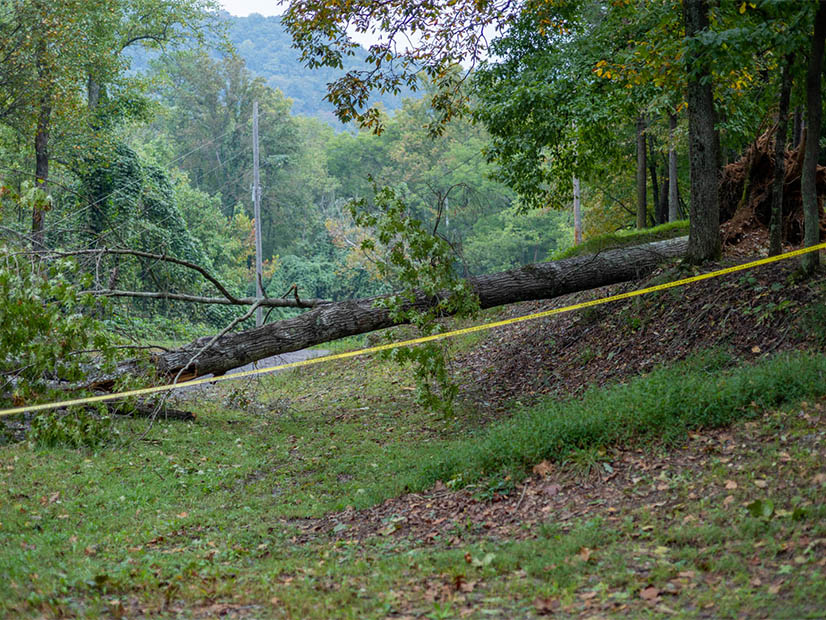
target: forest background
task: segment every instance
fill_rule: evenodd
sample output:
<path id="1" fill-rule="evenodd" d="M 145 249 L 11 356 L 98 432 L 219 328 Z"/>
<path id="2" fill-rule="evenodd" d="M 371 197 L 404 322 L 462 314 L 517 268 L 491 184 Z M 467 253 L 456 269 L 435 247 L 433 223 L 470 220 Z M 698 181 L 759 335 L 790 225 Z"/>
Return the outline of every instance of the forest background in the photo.
<path id="1" fill-rule="evenodd" d="M 312 71 L 302 65 L 279 18 L 200 14 L 195 35 L 180 23 L 181 40 L 150 47 L 127 46 L 118 60 L 121 71 L 98 103 L 95 124 L 85 127 L 83 92 L 66 93 L 65 111 L 54 106 L 50 148 L 51 161 L 44 243 L 50 248 L 123 247 L 173 256 L 205 266 L 236 295 L 254 294 L 254 246 L 252 214 L 252 104 L 258 100 L 261 111 L 260 127 L 264 279 L 268 294 L 278 296 L 297 282 L 301 296 L 337 300 L 385 292 L 389 288 L 357 246 L 365 236 L 357 229 L 346 207 L 349 200 L 372 196 L 372 186 L 394 185 L 404 197 L 413 215 L 440 232 L 459 252 L 463 273 L 478 274 L 541 260 L 572 242 L 571 216 L 549 208 L 524 212 L 514 192 L 496 180 L 483 152 L 488 139 L 485 129 L 467 119 L 454 123 L 442 136 L 432 140 L 427 131 L 429 93 L 404 90 L 401 95 L 377 98 L 388 119 L 381 136 L 338 122 L 323 98 L 334 71 Z M 4 190 L 3 227 L 28 234 L 31 215 L 21 199 L 34 189 L 30 134 L 10 111 L 0 129 L 0 176 Z M 121 307 L 111 325 L 133 333 L 186 337 L 192 324 L 222 325 L 239 313 L 226 307 L 185 307 L 173 302 L 132 300 Z M 97 287 L 176 292 L 201 287 L 186 271 L 106 259 L 94 266 Z M 362 66 L 366 51 L 361 50 L 348 67 Z M 290 311 L 275 310 L 272 319 Z"/>
<path id="2" fill-rule="evenodd" d="M 0 152 L 3 230 L 12 245 L 28 237 L 36 250 L 81 257 L 66 281 L 66 296 L 84 289 L 96 299 L 115 298 L 105 311 L 80 309 L 80 315 L 102 317 L 105 328 L 126 338 L 146 335 L 182 338 L 224 326 L 244 312 L 227 305 L 184 305 L 169 296 L 208 295 L 213 289 L 192 270 L 157 258 L 170 256 L 206 270 L 235 297 L 254 295 L 252 199 L 252 105 L 260 103 L 263 256 L 266 295 L 341 300 L 388 292 L 399 285 L 382 265 L 389 247 L 376 247 L 376 231 L 359 225 L 349 205 L 373 208 L 378 189 L 390 186 L 404 213 L 452 250 L 453 271 L 464 276 L 488 273 L 558 256 L 574 242 L 570 206 L 576 193 L 583 203 L 585 237 L 679 220 L 689 212 L 679 188 L 688 186 L 686 95 L 696 91 L 686 54 L 710 64 L 722 164 L 736 160 L 772 126 L 779 93 L 788 95 L 793 113 L 790 147 L 801 142 L 805 53 L 817 3 L 735 3 L 711 12 L 712 24 L 695 38 L 685 38 L 679 3 L 554 3 L 525 7 L 499 27 L 489 60 L 473 55 L 499 13 L 479 14 L 482 33 L 475 40 L 435 22 L 437 40 L 451 33 L 471 51 L 462 64 L 443 63 L 457 51 L 414 58 L 375 46 L 369 50 L 335 39 L 342 33 L 320 13 L 294 5 L 284 18 L 231 18 L 207 0 L 127 0 L 114 4 L 68 0 L 58 3 L 8 2 L 0 24 L 4 30 Z M 27 281 L 20 294 L 53 297 L 60 291 L 28 292 L 36 278 L 19 266 L 10 272 Z M 100 254 L 106 248 L 143 252 L 142 256 Z M 296 311 L 276 308 L 267 315 L 271 321 Z M 717 227 L 706 227 L 706 238 L 717 237 Z"/>

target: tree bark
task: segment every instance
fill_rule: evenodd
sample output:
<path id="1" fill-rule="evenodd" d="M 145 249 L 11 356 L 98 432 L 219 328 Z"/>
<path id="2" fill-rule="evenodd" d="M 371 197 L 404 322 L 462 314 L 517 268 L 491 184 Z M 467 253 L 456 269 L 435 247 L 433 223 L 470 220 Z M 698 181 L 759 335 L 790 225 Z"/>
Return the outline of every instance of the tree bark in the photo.
<path id="1" fill-rule="evenodd" d="M 668 192 L 668 222 L 678 221 L 680 212 L 677 179 L 678 172 L 677 167 L 676 137 L 677 121 L 677 114 L 669 113 L 669 142 L 668 165 L 668 177 L 669 181 Z"/>
<path id="2" fill-rule="evenodd" d="M 789 101 L 792 81 L 791 74 L 792 55 L 787 55 L 782 69 L 782 73 L 777 125 L 775 137 L 775 171 L 773 183 L 771 212 L 769 236 L 769 256 L 780 255 L 782 249 L 782 211 L 785 177 L 785 159 L 787 135 Z"/>
<path id="3" fill-rule="evenodd" d="M 711 71 L 708 55 L 697 50 L 699 42 L 694 38 L 709 27 L 708 0 L 684 0 L 683 7 L 686 36 L 689 42 L 686 58 L 688 77 L 687 91 L 689 130 L 690 178 L 691 184 L 689 241 L 687 255 L 689 261 L 697 263 L 718 258 L 721 252 L 718 191 L 719 161 L 719 137 L 715 127 L 715 114 L 712 90 Z"/>
<path id="4" fill-rule="evenodd" d="M 87 106 L 92 111 L 96 110 L 99 104 L 101 92 L 101 84 L 95 80 L 93 76 L 90 73 L 87 78 Z"/>
<path id="5" fill-rule="evenodd" d="M 801 142 L 803 129 L 803 118 L 801 109 L 798 105 L 794 110 L 793 128 L 792 149 L 796 149 Z"/>
<path id="6" fill-rule="evenodd" d="M 582 241 L 582 229 L 581 206 L 581 201 L 580 182 L 578 177 L 574 176 L 573 179 L 573 201 L 574 223 L 574 245 L 579 245 Z"/>
<path id="7" fill-rule="evenodd" d="M 659 193 L 659 202 L 657 206 L 657 224 L 663 224 L 668 222 L 668 197 L 670 190 L 670 179 L 668 175 L 667 165 L 664 170 L 664 175 L 660 192 Z"/>
<path id="8" fill-rule="evenodd" d="M 651 273 L 663 260 L 681 257 L 687 248 L 687 239 L 683 237 L 634 247 L 611 250 L 592 255 L 529 265 L 518 269 L 472 278 L 468 281 L 477 294 L 482 309 L 518 302 L 552 298 L 571 293 L 641 278 Z M 302 349 L 345 337 L 374 331 L 400 324 L 387 309 L 376 307 L 377 297 L 328 304 L 318 307 L 299 316 L 236 333 L 227 333 L 199 355 L 196 361 L 178 380 L 183 381 L 207 374 L 221 375 L 227 371 L 268 357 Z M 206 337 L 194 341 L 180 349 L 158 354 L 153 361 L 159 375 L 173 378 L 212 338 Z M 419 295 L 409 306 L 421 309 L 429 308 L 435 300 Z M 125 362 L 119 368 L 120 374 L 139 372 L 138 362 Z"/>
<path id="9" fill-rule="evenodd" d="M 637 191 L 637 200 L 636 223 L 638 229 L 645 229 L 647 220 L 647 207 L 646 168 L 646 150 L 645 127 L 645 119 L 643 115 L 640 115 L 637 121 L 636 130 L 636 135 L 637 141 L 636 145 L 637 163 L 636 177 Z"/>
<path id="10" fill-rule="evenodd" d="M 659 224 L 663 223 L 660 218 L 658 211 L 660 197 L 659 190 L 659 184 L 657 176 L 657 162 L 655 152 L 654 140 L 653 136 L 648 136 L 647 141 L 648 156 L 647 161 L 652 184 L 652 193 L 654 216 L 654 220 L 655 224 Z"/>
<path id="11" fill-rule="evenodd" d="M 807 104 L 806 117 L 807 134 L 810 138 L 806 141 L 801 182 L 801 188 L 804 216 L 804 244 L 807 248 L 820 242 L 820 208 L 816 188 L 816 170 L 819 151 L 819 140 L 821 125 L 822 104 L 821 89 L 821 74 L 823 67 L 824 43 L 826 36 L 826 0 L 820 0 L 816 14 L 806 79 Z M 812 272 L 819 264 L 819 253 L 811 252 L 802 257 L 802 266 L 805 271 Z"/>

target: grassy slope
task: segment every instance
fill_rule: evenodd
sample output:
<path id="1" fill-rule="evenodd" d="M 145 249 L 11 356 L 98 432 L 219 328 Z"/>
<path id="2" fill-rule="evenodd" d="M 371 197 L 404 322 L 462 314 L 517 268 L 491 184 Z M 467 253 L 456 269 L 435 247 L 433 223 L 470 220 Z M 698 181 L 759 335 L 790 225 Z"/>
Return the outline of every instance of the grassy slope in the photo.
<path id="1" fill-rule="evenodd" d="M 353 360 L 209 390 L 188 404 L 200 414 L 195 424 L 157 422 L 144 440 L 145 421 L 120 422 L 127 444 L 97 452 L 12 446 L 0 448 L 0 613 L 6 617 L 52 615 L 200 617 L 384 617 L 392 613 L 437 617 L 521 617 L 552 611 L 564 616 L 615 615 L 753 616 L 798 617 L 826 609 L 826 506 L 823 501 L 826 418 L 820 398 L 826 394 L 824 356 L 782 354 L 753 369 L 723 369 L 725 358 L 713 354 L 562 404 L 547 400 L 493 426 L 477 427 L 481 414 L 470 408 L 448 422 L 414 406 L 409 375 L 381 360 Z M 459 481 L 475 485 L 456 494 L 441 488 L 425 493 L 416 511 L 400 501 L 369 508 L 410 488 L 421 490 L 436 478 Z M 521 483 L 533 463 L 554 460 L 553 472 Z M 747 506 L 757 499 L 774 504 L 771 514 L 753 516 Z M 734 422 L 730 431 L 710 430 Z M 366 524 L 358 533 L 348 523 Z"/>

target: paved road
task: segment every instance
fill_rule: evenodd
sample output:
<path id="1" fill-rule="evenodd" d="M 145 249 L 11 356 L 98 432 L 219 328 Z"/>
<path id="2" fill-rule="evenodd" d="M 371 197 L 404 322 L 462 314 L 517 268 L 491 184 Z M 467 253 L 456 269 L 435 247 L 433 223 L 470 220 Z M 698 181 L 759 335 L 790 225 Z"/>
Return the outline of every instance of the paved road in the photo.
<path id="1" fill-rule="evenodd" d="M 255 368 L 267 368 L 291 362 L 300 361 L 329 354 L 329 350 L 311 349 L 302 350 L 283 354 L 263 359 L 254 364 L 250 364 L 227 371 L 227 375 L 235 374 Z M 206 383 L 195 386 L 178 388 L 174 393 L 183 396 L 215 384 L 210 383 Z M 210 378 L 212 374 L 197 378 Z"/>
<path id="2" fill-rule="evenodd" d="M 225 374 L 234 374 L 256 368 L 267 368 L 279 365 L 313 358 L 327 355 L 330 351 L 317 349 L 305 349 L 303 350 L 282 354 L 263 359 L 254 364 L 249 364 L 229 371 Z"/>

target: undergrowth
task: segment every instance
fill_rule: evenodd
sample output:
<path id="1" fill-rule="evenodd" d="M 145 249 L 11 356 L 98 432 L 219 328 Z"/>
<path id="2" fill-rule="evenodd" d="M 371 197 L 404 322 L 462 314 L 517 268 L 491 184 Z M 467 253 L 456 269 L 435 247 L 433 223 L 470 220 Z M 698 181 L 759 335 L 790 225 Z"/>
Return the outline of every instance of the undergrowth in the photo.
<path id="1" fill-rule="evenodd" d="M 423 470 L 414 488 L 426 488 L 437 481 L 461 480 L 465 484 L 490 475 L 510 475 L 515 478 L 543 460 L 561 462 L 578 451 L 611 446 L 660 441 L 669 444 L 679 441 L 691 430 L 721 427 L 754 415 L 759 411 L 803 398 L 813 397 L 825 393 L 826 356 L 807 353 L 784 354 L 754 365 L 727 370 L 732 360 L 724 353 L 708 353 L 670 367 L 659 369 L 628 383 L 605 388 L 592 387 L 579 399 L 559 402 L 549 398 L 507 420 L 470 437 L 448 444 L 443 454 Z"/>

